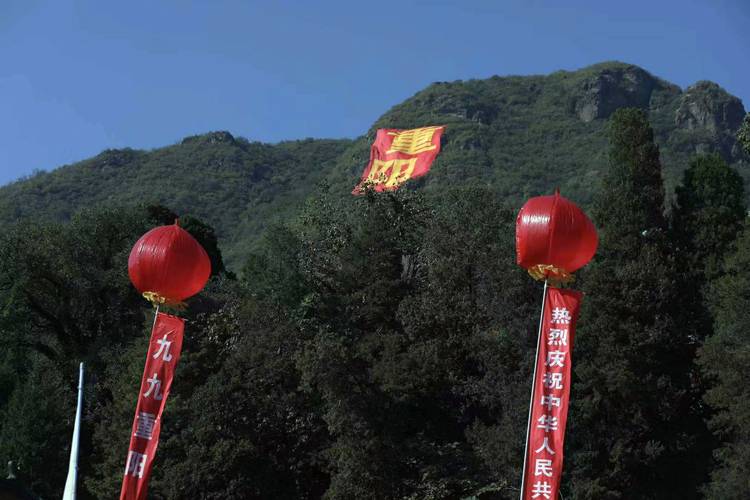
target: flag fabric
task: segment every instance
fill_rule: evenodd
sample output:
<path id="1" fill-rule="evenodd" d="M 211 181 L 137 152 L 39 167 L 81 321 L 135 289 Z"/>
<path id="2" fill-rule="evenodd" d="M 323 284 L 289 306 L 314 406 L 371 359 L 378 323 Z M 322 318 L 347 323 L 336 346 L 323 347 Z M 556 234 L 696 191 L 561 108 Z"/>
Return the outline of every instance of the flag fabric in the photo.
<path id="1" fill-rule="evenodd" d="M 425 175 L 429 170 L 432 163 L 440 150 L 442 132 L 446 130 L 444 126 L 430 126 L 408 130 L 388 129 L 378 129 L 375 140 L 371 147 L 370 159 L 360 182 L 353 191 L 354 195 L 361 194 L 367 184 L 371 184 L 376 191 L 382 191 L 395 190 L 407 180 Z"/>
<path id="2" fill-rule="evenodd" d="M 150 341 L 133 423 L 120 496 L 120 500 L 146 500 L 148 483 L 158 443 L 161 425 L 161 419 L 173 379 L 175 369 L 180 357 L 184 331 L 184 320 L 177 317 L 157 312 Z"/>
<path id="3" fill-rule="evenodd" d="M 77 406 L 69 463 L 69 469 L 63 494 L 62 500 L 75 500 L 77 496 L 77 485 L 78 459 L 80 435 L 80 429 L 82 413 L 84 374 L 84 364 L 82 361 L 79 366 L 79 380 Z"/>
<path id="4" fill-rule="evenodd" d="M 583 293 L 574 290 L 548 287 L 542 319 L 532 399 L 530 423 L 524 469 L 524 484 L 522 500 L 557 499 L 563 467 L 563 448 L 568 409 L 571 379 L 571 356 L 576 322 Z"/>

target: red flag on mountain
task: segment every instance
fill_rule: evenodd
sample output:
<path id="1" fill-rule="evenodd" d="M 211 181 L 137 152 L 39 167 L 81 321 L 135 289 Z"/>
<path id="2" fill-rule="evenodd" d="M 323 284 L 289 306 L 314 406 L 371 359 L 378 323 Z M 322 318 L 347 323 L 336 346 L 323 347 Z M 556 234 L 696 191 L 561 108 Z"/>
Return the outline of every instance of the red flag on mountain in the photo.
<path id="1" fill-rule="evenodd" d="M 361 194 L 367 184 L 373 185 L 376 191 L 382 191 L 395 190 L 407 180 L 425 175 L 429 170 L 432 163 L 440 150 L 441 137 L 445 126 L 429 126 L 421 128 L 407 130 L 389 129 L 379 129 L 371 149 L 370 160 L 363 174 L 360 182 L 353 191 L 354 195 Z"/>

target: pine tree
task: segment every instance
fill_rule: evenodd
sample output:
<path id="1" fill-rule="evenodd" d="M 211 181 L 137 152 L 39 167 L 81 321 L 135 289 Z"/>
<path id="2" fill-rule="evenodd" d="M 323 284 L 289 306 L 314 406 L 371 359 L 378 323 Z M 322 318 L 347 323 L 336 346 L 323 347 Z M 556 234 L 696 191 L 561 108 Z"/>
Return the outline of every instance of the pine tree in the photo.
<path id="1" fill-rule="evenodd" d="M 703 155 L 693 159 L 683 175 L 682 184 L 676 188 L 676 195 L 671 217 L 671 236 L 675 251 L 675 263 L 681 271 L 678 276 L 682 290 L 683 308 L 680 318 L 692 331 L 699 342 L 713 333 L 713 319 L 709 306 L 712 283 L 723 274 L 723 262 L 728 252 L 732 249 L 745 217 L 745 202 L 744 183 L 740 175 L 717 155 Z M 705 390 L 705 380 L 700 379 L 701 391 Z"/>
<path id="2" fill-rule="evenodd" d="M 75 412 L 75 392 L 66 382 L 63 376 L 49 360 L 38 354 L 27 355 L 25 368 L 17 370 L 16 388 L 8 395 L 8 403 L 0 408 L 2 417 L 0 425 L 0 456 L 6 460 L 13 460 L 18 468 L 17 475 L 32 491 L 47 498 L 59 497 L 65 483 L 70 446 L 71 428 L 70 418 Z"/>
<path id="3" fill-rule="evenodd" d="M 680 246 L 680 252 L 688 257 L 684 263 L 701 285 L 711 281 L 720 275 L 723 261 L 742 227 L 746 210 L 743 178 L 717 154 L 698 156 L 692 160 L 689 168 L 685 170 L 681 186 L 676 189 L 676 203 L 672 212 L 675 240 Z"/>
<path id="4" fill-rule="evenodd" d="M 711 480 L 705 491 L 707 499 L 730 500 L 746 498 L 750 485 L 750 434 L 747 423 L 750 418 L 750 390 L 747 384 L 747 367 L 750 360 L 750 277 L 747 270 L 750 266 L 750 232 L 746 229 L 738 240 L 736 251 L 729 256 L 725 264 L 725 274 L 710 288 L 715 320 L 715 334 L 707 339 L 700 352 L 700 363 L 705 374 L 714 385 L 706 394 L 705 400 L 716 412 L 710 422 L 711 429 L 723 442 L 715 453 L 717 465 L 712 471 Z"/>
<path id="5" fill-rule="evenodd" d="M 677 187 L 675 204 L 672 213 L 672 233 L 677 249 L 677 262 L 680 269 L 681 288 L 685 297 L 682 319 L 688 319 L 697 340 L 708 339 L 701 362 L 705 376 L 697 377 L 696 386 L 710 406 L 700 405 L 705 420 L 710 419 L 716 437 L 705 434 L 700 439 L 708 447 L 714 447 L 730 434 L 726 420 L 730 415 L 721 411 L 726 410 L 728 402 L 721 397 L 729 388 L 727 374 L 724 370 L 735 354 L 728 346 L 727 308 L 733 307 L 714 298 L 735 285 L 736 275 L 724 280 L 726 256 L 734 250 L 738 234 L 742 229 L 746 211 L 744 185 L 742 177 L 716 154 L 695 157 L 683 175 L 682 185 Z M 717 479 L 733 466 L 726 447 L 716 453 L 723 465 L 712 473 L 714 480 L 708 491 L 723 492 L 715 498 L 732 498 Z M 720 410 L 720 415 L 711 417 L 714 409 Z M 713 316 L 717 313 L 721 316 L 719 321 Z"/>
<path id="6" fill-rule="evenodd" d="M 690 331 L 680 319 L 681 292 L 667 233 L 667 224 L 663 214 L 664 196 L 658 147 L 653 143 L 653 133 L 643 112 L 635 109 L 620 109 L 612 117 L 609 130 L 610 148 L 609 168 L 595 204 L 594 220 L 600 232 L 600 246 L 597 257 L 585 277 L 585 296 L 573 358 L 576 381 L 572 393 L 567 484 L 575 498 L 607 499 L 612 498 L 694 498 L 703 474 L 704 462 L 696 451 L 695 434 L 701 431 L 701 418 L 695 411 L 697 399 L 691 379 L 694 347 Z"/>

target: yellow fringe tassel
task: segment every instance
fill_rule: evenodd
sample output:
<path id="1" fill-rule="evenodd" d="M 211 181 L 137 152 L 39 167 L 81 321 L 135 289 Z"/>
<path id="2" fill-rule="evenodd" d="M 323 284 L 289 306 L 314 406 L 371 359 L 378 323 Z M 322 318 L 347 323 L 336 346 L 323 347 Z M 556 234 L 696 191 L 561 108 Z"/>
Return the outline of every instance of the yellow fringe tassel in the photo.
<path id="1" fill-rule="evenodd" d="M 155 292 L 148 291 L 142 293 L 142 296 L 151 303 L 155 307 L 158 305 L 163 305 L 179 310 L 183 310 L 187 307 L 186 303 L 178 301 L 173 301 L 167 298 L 162 296 Z"/>
<path id="2" fill-rule="evenodd" d="M 535 279 L 541 281 L 547 280 L 552 286 L 557 286 L 561 284 L 567 284 L 572 283 L 575 279 L 573 275 L 561 268 L 558 268 L 552 265 L 539 264 L 528 268 L 529 275 Z"/>

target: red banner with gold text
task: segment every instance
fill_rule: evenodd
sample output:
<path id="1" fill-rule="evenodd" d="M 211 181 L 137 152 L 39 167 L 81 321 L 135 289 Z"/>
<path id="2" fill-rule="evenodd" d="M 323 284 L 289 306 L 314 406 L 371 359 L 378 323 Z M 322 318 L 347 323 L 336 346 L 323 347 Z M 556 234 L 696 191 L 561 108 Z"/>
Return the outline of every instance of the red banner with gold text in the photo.
<path id="1" fill-rule="evenodd" d="M 533 390 L 529 434 L 525 462 L 523 500 L 542 499 L 558 499 L 558 495 L 563 465 L 563 448 L 568 409 L 571 379 L 571 356 L 576 322 L 583 293 L 573 290 L 548 287 L 544 306 L 536 367 L 535 382 Z"/>
<path id="2" fill-rule="evenodd" d="M 184 331 L 184 319 L 161 313 L 157 313 L 150 341 L 132 429 L 121 491 L 120 500 L 146 500 L 148 483 L 160 433 L 162 415 L 171 386 L 176 366 L 180 357 Z"/>
<path id="3" fill-rule="evenodd" d="M 376 138 L 371 148 L 370 159 L 360 182 L 355 188 L 352 193 L 356 195 L 361 193 L 366 184 L 372 184 L 377 192 L 387 191 L 396 189 L 407 180 L 425 175 L 429 170 L 432 163 L 440 150 L 441 138 L 445 126 L 430 126 L 421 128 L 408 130 L 388 129 L 378 129 Z"/>

